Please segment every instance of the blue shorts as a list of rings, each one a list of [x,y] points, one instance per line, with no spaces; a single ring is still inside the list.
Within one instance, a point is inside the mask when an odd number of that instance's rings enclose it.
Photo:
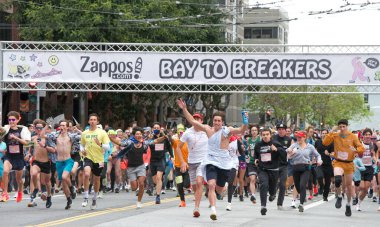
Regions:
[[[66,171],[70,173],[72,169],[74,164],[74,160],[71,158],[68,159],[64,161],[56,161],[56,168],[59,180],[62,180],[62,175],[64,171]]]

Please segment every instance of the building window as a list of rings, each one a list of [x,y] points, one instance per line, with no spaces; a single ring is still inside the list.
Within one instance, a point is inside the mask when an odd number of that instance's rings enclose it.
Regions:
[[[245,27],[244,30],[244,38],[247,39],[278,39],[279,37],[280,36],[282,41],[282,34],[283,30],[278,27]]]

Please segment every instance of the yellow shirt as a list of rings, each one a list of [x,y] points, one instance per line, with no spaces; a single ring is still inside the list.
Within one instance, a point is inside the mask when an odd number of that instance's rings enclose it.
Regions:
[[[93,131],[87,130],[82,133],[81,138],[81,143],[84,148],[86,152],[86,157],[95,163],[100,163],[104,162],[104,154],[102,147],[98,145],[97,144],[93,139],[97,138],[101,144],[109,144],[110,142],[109,138],[107,134],[104,130],[100,129],[97,128],[97,129]]]
[[[359,140],[357,136],[350,132],[344,137],[346,138],[341,137],[339,133],[333,132],[327,134],[322,143],[325,147],[326,146],[330,145],[333,141],[334,145],[334,155],[335,159],[341,160],[344,161],[353,161],[355,157],[356,152],[351,150],[350,147],[354,147],[357,150],[358,154],[362,154],[365,150],[363,145],[362,144]]]

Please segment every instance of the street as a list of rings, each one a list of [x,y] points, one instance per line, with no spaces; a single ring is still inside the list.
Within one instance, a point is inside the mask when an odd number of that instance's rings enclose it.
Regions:
[[[135,206],[136,198],[134,193],[124,191],[118,194],[108,192],[102,199],[98,199],[98,210],[91,211],[89,205],[85,208],[81,207],[82,195],[78,195],[70,210],[64,210],[66,200],[61,192],[53,196],[53,206],[47,210],[43,201],[37,200],[38,206],[33,208],[27,208],[28,196],[18,205],[13,198],[6,203],[0,203],[1,226],[97,226],[101,227],[122,226],[197,226],[281,226],[296,226],[300,224],[304,226],[323,226],[327,224],[335,227],[342,226],[346,227],[353,226],[378,226],[380,213],[377,209],[379,205],[366,198],[362,205],[363,211],[359,212],[353,207],[353,217],[344,217],[344,201],[342,208],[338,210],[334,206],[335,200],[333,194],[329,198],[329,202],[321,202],[322,196],[314,197],[313,201],[308,201],[305,206],[305,213],[300,213],[295,209],[290,208],[291,197],[287,196],[284,203],[285,211],[277,211],[276,202],[268,203],[268,211],[266,216],[261,216],[259,201],[254,206],[247,197],[242,203],[237,198],[233,198],[232,205],[232,211],[226,211],[227,198],[221,201],[217,201],[217,208],[218,220],[213,222],[209,217],[208,201],[203,197],[200,211],[202,215],[198,218],[192,218],[192,212],[194,204],[192,195],[187,195],[187,208],[178,208],[179,200],[174,191],[167,191],[166,195],[161,196],[162,203],[158,205],[154,204],[154,197],[144,194],[143,201],[143,208],[137,211]],[[256,197],[260,197],[257,192]]]

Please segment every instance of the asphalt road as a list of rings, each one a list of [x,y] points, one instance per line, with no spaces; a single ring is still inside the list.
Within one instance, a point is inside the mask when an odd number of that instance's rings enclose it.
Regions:
[[[105,194],[103,199],[98,199],[98,206],[96,210],[90,210],[90,204],[86,207],[81,207],[82,199],[80,194],[74,201],[71,210],[64,210],[67,201],[61,193],[54,195],[52,208],[46,209],[43,200],[37,199],[38,207],[27,208],[28,199],[26,195],[22,202],[17,203],[12,199],[5,203],[0,203],[0,226],[100,226],[104,227],[127,226],[141,226],[145,227],[152,226],[242,226],[271,226],[292,227],[305,226],[309,227],[316,226],[343,227],[360,226],[379,226],[380,213],[377,209],[379,205],[366,198],[362,205],[363,211],[359,212],[353,208],[353,217],[345,217],[344,212],[344,202],[341,210],[334,207],[335,200],[333,194],[328,202],[321,202],[321,195],[306,203],[304,214],[290,207],[291,198],[286,196],[284,204],[285,211],[278,211],[275,202],[268,203],[268,211],[266,216],[261,216],[259,203],[254,205],[246,198],[244,202],[240,202],[237,197],[232,200],[232,211],[225,211],[226,199],[217,202],[218,221],[212,221],[209,217],[208,201],[203,197],[200,211],[202,215],[198,218],[192,218],[192,211],[194,207],[192,194],[187,196],[187,208],[178,208],[179,200],[174,191],[167,191],[167,195],[161,195],[162,202],[159,206],[154,203],[155,197],[144,194],[142,209],[136,210],[136,197],[134,193],[124,191],[118,194],[114,193]]]

